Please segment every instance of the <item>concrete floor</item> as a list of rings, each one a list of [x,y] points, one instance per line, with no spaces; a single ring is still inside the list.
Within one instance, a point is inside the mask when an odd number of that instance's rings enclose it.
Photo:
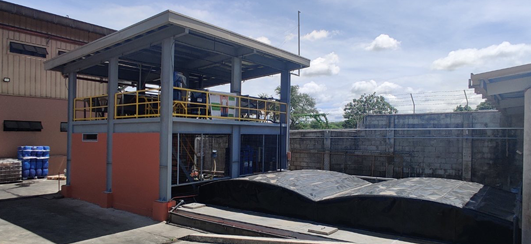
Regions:
[[[33,180],[20,183],[0,185],[0,243],[130,243],[189,243],[177,239],[190,234],[198,232],[189,229],[177,227],[154,221],[150,218],[114,209],[105,209],[93,204],[79,200],[62,198],[57,193],[58,181],[38,180]]]

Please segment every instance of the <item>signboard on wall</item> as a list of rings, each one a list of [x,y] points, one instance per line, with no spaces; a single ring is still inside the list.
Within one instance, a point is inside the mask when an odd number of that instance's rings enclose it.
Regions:
[[[223,94],[225,93],[217,93],[213,94],[211,92],[209,95],[210,111],[211,115],[214,119],[217,117],[236,117],[235,115],[236,109],[235,111],[236,101],[236,94],[229,93]]]

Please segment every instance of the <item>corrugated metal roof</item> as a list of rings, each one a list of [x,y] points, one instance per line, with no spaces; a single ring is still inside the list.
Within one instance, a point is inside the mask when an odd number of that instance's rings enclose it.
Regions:
[[[471,78],[469,80],[469,88],[474,88],[476,93],[480,94],[492,104],[500,111],[506,114],[524,114],[524,92],[531,87],[531,64],[527,64],[525,65],[517,66],[493,71],[476,74],[471,74]]]
[[[33,18],[39,20],[74,28],[91,32],[103,35],[107,35],[116,31],[112,29],[88,23],[66,17],[53,14],[46,12],[23,6],[3,1],[0,1],[0,11],[8,12],[19,15]]]
[[[70,52],[45,62],[45,69],[60,71],[65,73],[74,71],[79,72],[103,63],[112,57],[119,57],[121,61],[160,67],[160,42],[167,37],[175,36],[176,62],[176,66],[198,77],[197,79],[213,79],[221,81],[209,85],[222,84],[230,79],[230,57],[242,57],[242,76],[243,80],[280,73],[281,70],[294,70],[309,67],[310,60],[300,56],[216,26],[168,10],[128,27],[99,39]],[[102,69],[102,76],[105,75]]]

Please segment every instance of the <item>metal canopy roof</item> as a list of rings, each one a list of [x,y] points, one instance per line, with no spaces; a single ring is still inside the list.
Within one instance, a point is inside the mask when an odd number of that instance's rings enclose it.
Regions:
[[[121,82],[133,84],[141,79],[145,82],[157,84],[160,74],[161,48],[160,44],[163,39],[173,36],[175,40],[175,69],[189,75],[189,81],[194,82],[201,81],[202,87],[206,87],[230,83],[232,57],[240,57],[242,61],[242,80],[246,80],[280,73],[284,70],[289,71],[309,67],[310,60],[252,39],[186,16],[168,10],[138,23],[101,38],[79,48],[44,62],[44,69],[59,71],[64,73],[75,72],[79,74],[107,78],[107,61],[113,57],[120,57],[119,78]]]
[[[514,114],[524,114],[524,93],[526,89],[531,88],[531,64],[527,64],[519,66],[503,69],[477,74],[471,74],[471,77],[469,81],[469,88],[474,88],[476,93],[481,94],[483,98],[485,98],[501,112],[509,115]]]

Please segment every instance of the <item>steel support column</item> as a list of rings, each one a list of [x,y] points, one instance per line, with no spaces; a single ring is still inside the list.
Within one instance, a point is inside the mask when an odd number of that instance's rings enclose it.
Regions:
[[[169,201],[171,198],[171,178],[172,148],[172,132],[173,98],[173,84],[174,58],[174,37],[163,39],[162,44],[161,67],[161,86],[160,119],[160,146],[159,179],[159,201]]]
[[[241,140],[241,129],[239,125],[232,125],[231,146],[231,177],[234,178],[238,177],[240,174],[240,162]],[[241,83],[242,83],[241,79],[242,75],[241,66],[241,58],[237,57],[232,57],[232,68],[231,79],[230,92],[235,94],[241,95]],[[239,117],[239,111],[235,111],[235,116]],[[238,107],[239,105],[239,101],[236,101]]]
[[[286,115],[281,115],[280,122],[281,120],[281,125],[285,125],[285,127],[281,126],[280,131],[281,129],[280,144],[280,169],[287,169],[288,165],[287,164],[287,153],[289,150],[289,134],[290,118],[291,86],[291,75],[289,71],[282,71],[281,74],[280,98],[281,102],[288,104],[284,111],[286,111]]]
[[[106,170],[106,192],[112,192],[112,161],[114,124],[115,98],[115,94],[118,88],[118,58],[116,57],[109,60],[108,71],[108,93],[107,124],[107,147]]]
[[[71,72],[68,76],[68,114],[67,143],[67,152],[66,177],[66,185],[70,185],[71,179],[70,174],[71,176],[71,166],[72,144],[73,123],[74,113],[74,101],[76,97],[77,87],[77,72]]]
[[[231,79],[230,92],[232,93],[236,93],[239,95],[241,95],[242,72],[241,70],[242,64],[241,58],[237,57],[233,57],[232,60],[232,68]]]
[[[522,239],[521,243],[531,243],[531,87],[525,91],[525,99],[524,122],[524,132],[523,155],[523,178],[522,201]]]

